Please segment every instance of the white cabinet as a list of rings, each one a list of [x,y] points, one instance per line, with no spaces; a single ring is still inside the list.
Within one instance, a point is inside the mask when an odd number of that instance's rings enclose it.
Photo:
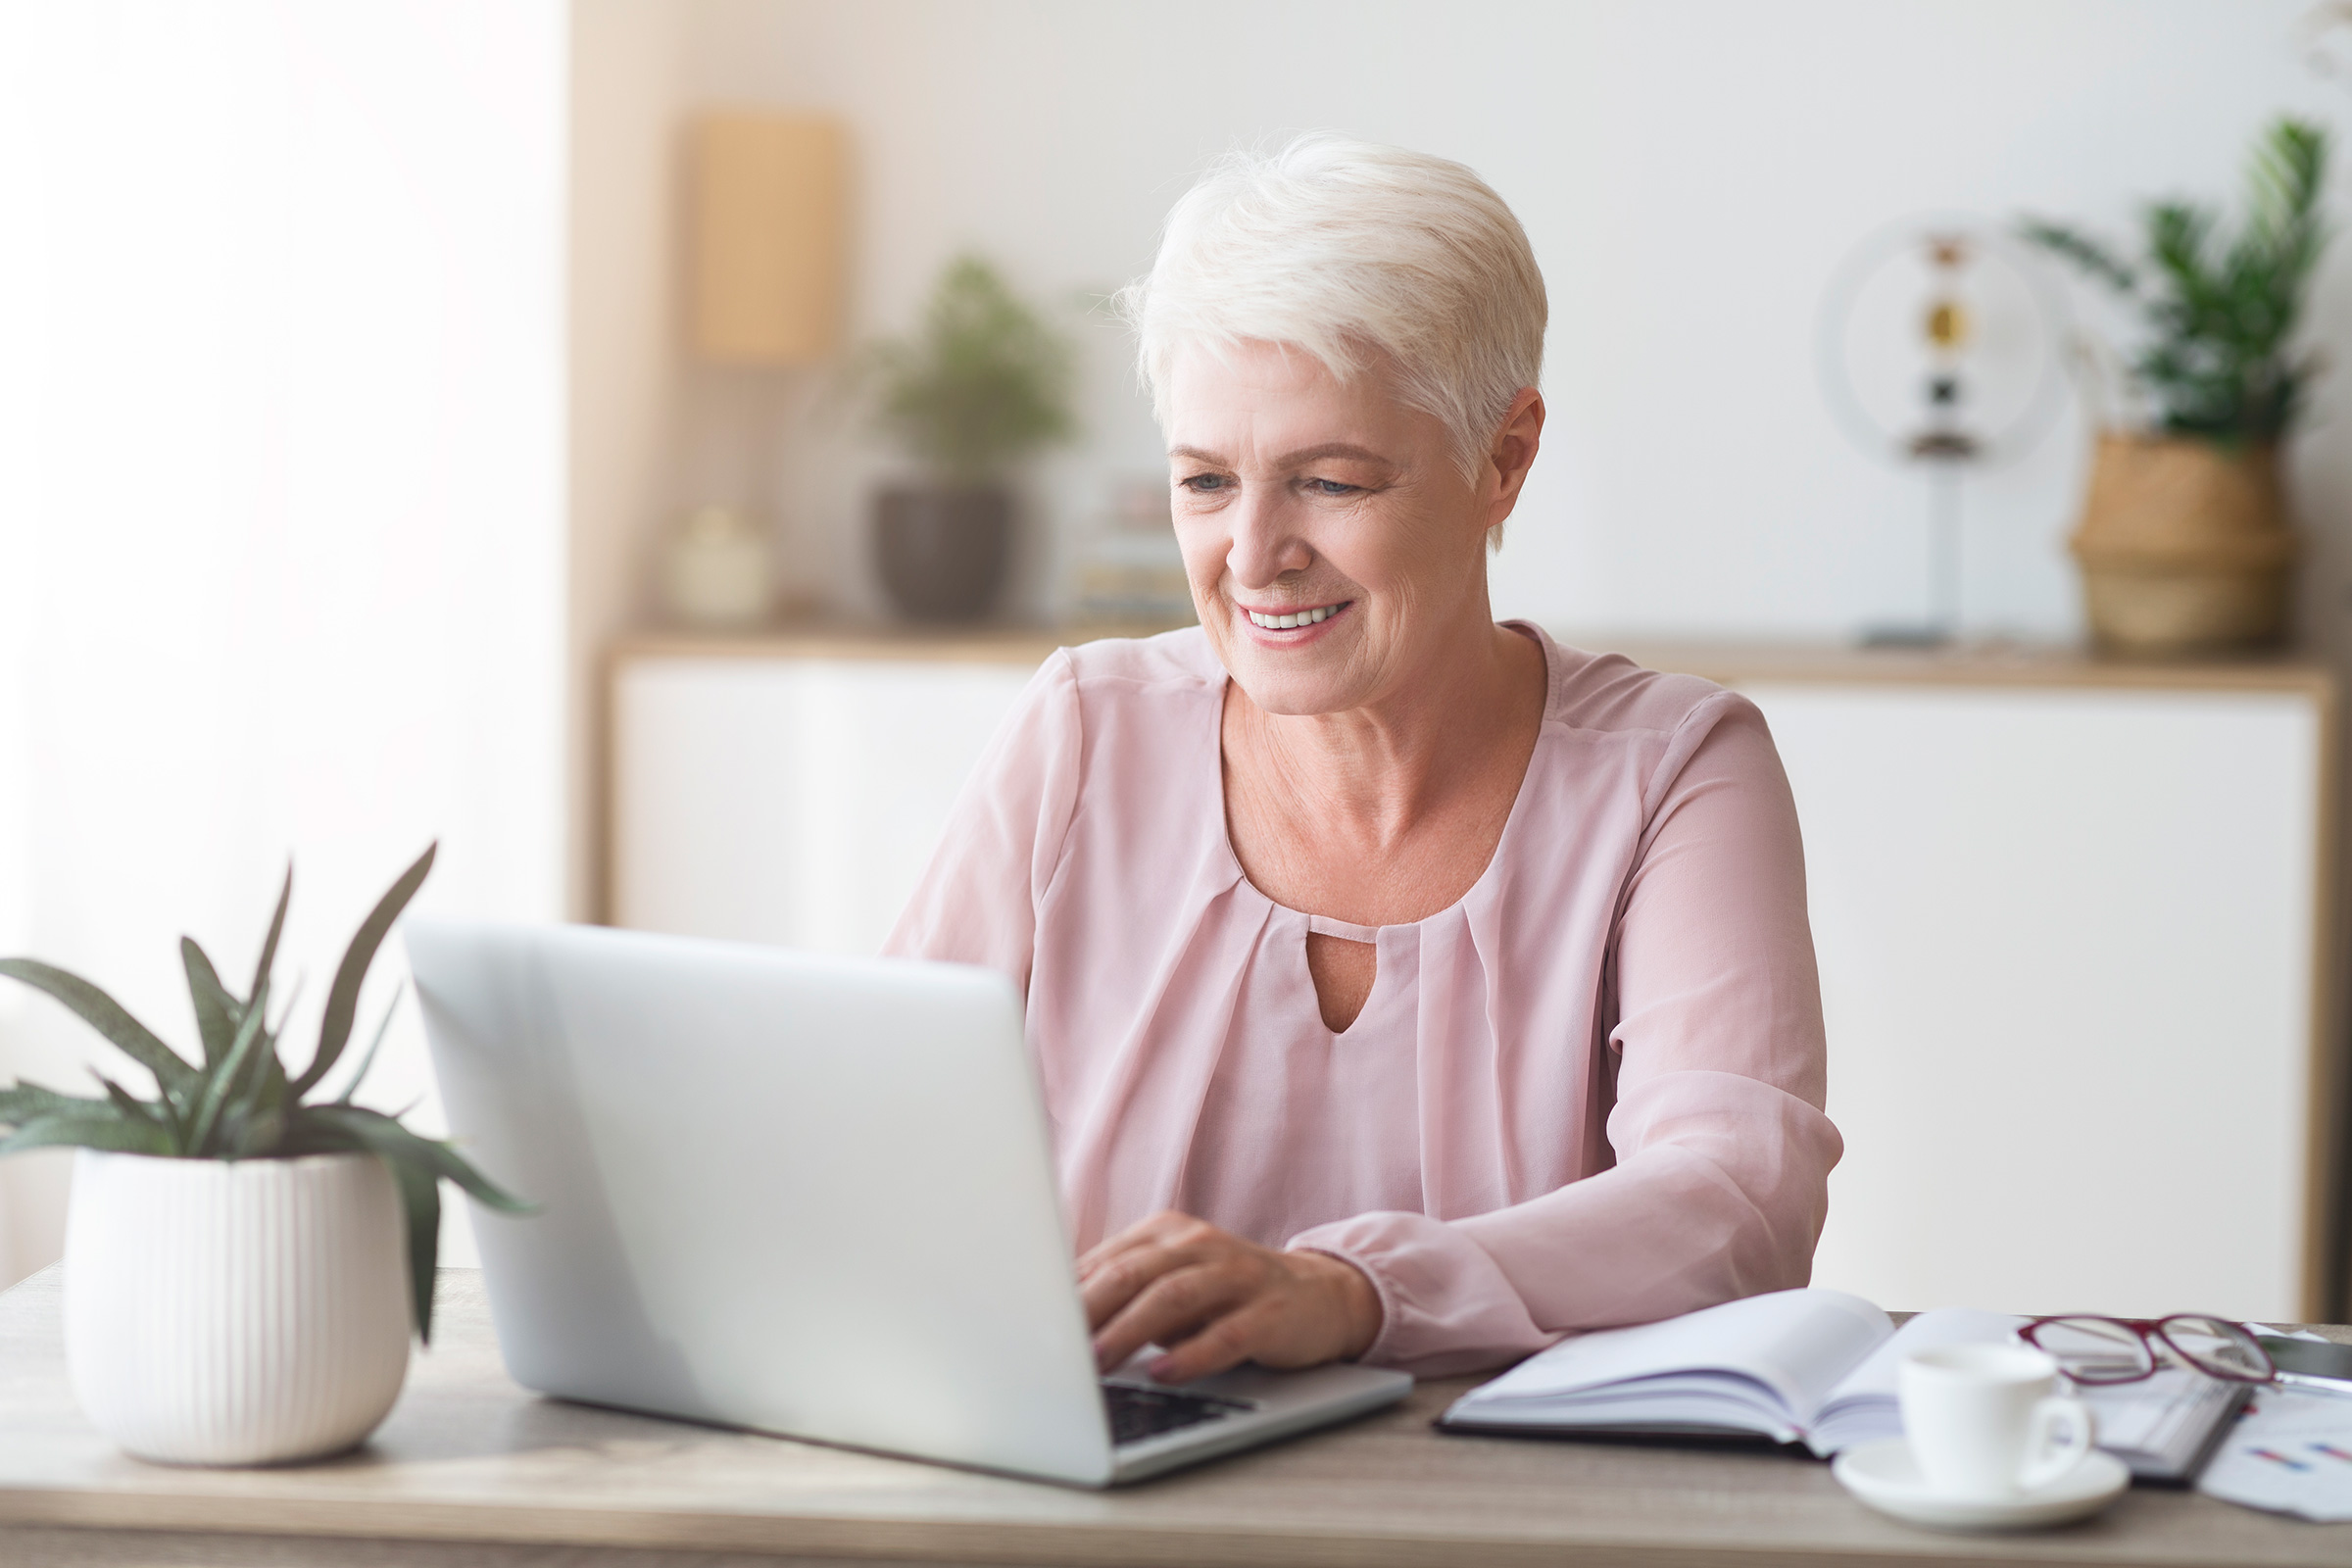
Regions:
[[[1745,690],[1769,716],[1801,809],[1831,1044],[1831,1111],[1848,1140],[1815,1277],[1901,1309],[1961,1302],[2019,1310],[2208,1311],[2277,1319],[2330,1311],[2335,1038],[2329,996],[2332,689],[2317,671],[2276,664],[2153,672],[2065,661],[1742,658],[1700,650],[1648,650],[1644,662],[1700,672]],[[620,924],[848,952],[872,952],[927,860],[960,782],[1051,641],[1005,636],[925,644],[807,640],[713,651],[687,644],[625,649],[614,666],[613,918]]]
[[[875,953],[927,862],[966,774],[1036,665],[991,659],[775,658],[688,655],[621,658],[613,679],[612,919],[624,926],[858,954]]]
[[[2092,1309],[2145,1316],[2193,1308],[2267,1319],[2317,1314],[2326,1140],[2315,1092],[2326,712],[2309,693],[1748,684],[1772,725],[1799,803],[1831,1050],[1831,1113],[1847,1139],[1815,1277],[1891,1305],[1983,1304],[2024,1311]]]

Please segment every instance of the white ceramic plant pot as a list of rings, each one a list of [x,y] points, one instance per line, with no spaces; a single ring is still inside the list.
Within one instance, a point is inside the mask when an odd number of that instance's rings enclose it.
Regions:
[[[411,1327],[404,1221],[391,1172],[373,1155],[347,1153],[235,1161],[165,1158],[83,1150],[74,1167],[66,1237],[64,1325],[70,1375],[84,1412],[103,1433],[132,1455],[169,1464],[250,1465],[316,1457],[350,1447],[376,1428],[398,1396],[408,1366]]]

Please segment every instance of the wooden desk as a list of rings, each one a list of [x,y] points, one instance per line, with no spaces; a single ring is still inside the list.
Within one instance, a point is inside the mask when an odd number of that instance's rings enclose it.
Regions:
[[[2134,1491],[2097,1522],[2025,1538],[1946,1537],[1916,1531],[1869,1513],[1838,1489],[1826,1466],[1782,1456],[1438,1436],[1427,1424],[1466,1381],[1426,1383],[1404,1406],[1355,1424],[1111,1494],[1066,1490],[545,1400],[517,1389],[501,1371],[477,1275],[444,1270],[434,1349],[418,1358],[400,1405],[368,1447],[340,1460],[282,1470],[212,1471],[151,1467],[120,1455],[80,1419],[66,1382],[58,1334],[60,1276],[53,1268],[0,1297],[0,1560],[16,1568],[242,1565],[270,1568],[430,1564],[481,1568],[747,1568],[766,1561],[1215,1566],[1612,1564],[1612,1568],[1920,1563],[2331,1565],[2352,1561],[2352,1526],[2314,1526],[2253,1513],[2185,1494]]]

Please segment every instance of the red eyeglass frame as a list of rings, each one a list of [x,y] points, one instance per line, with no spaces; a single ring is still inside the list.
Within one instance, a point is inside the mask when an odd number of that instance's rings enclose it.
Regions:
[[[2077,1378],[2073,1381],[2099,1386],[2121,1385],[2153,1377],[2163,1364],[2156,1348],[2159,1345],[2195,1371],[2222,1380],[2260,1386],[2276,1380],[2278,1367],[2254,1336],[2228,1319],[2215,1314],[2182,1313],[2157,1318],[2135,1319],[2089,1313],[2067,1313],[2034,1318],[2018,1330],[2019,1338],[2037,1348],[2043,1348],[2034,1334],[2045,1325],[2066,1322],[2087,1322],[2110,1325],[2132,1331],[2148,1349],[2149,1367],[2125,1377],[2088,1379]],[[2181,1347],[2169,1333],[2167,1326],[2175,1323],[2221,1324],[2232,1330],[2236,1338],[2243,1340],[2268,1370],[2260,1374],[2215,1368]]]

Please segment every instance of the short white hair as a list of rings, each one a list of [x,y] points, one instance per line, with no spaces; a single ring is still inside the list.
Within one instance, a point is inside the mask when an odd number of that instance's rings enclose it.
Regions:
[[[1178,349],[1195,343],[1218,351],[1245,341],[1266,341],[1303,350],[1344,382],[1385,358],[1394,368],[1404,402],[1442,421],[1463,475],[1475,483],[1504,416],[1520,389],[1539,386],[1547,315],[1545,287],[1523,228],[1505,201],[1471,169],[1452,160],[1324,132],[1309,132],[1271,152],[1237,150],[1220,159],[1170,211],[1152,271],[1120,292],[1115,307],[1137,333],[1140,373],[1164,423],[1167,374]]]

